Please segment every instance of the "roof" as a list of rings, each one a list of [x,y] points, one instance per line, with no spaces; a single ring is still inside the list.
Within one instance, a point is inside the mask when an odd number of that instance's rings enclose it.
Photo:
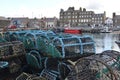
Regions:
[[[116,15],[115,17],[116,19],[120,19],[120,15]]]
[[[16,21],[20,21],[24,22],[29,21],[29,18],[27,17],[19,17],[17,18],[13,18],[10,20]]]
[[[7,18],[0,16],[0,20],[9,20]]]
[[[45,18],[45,21],[49,22],[53,22],[58,19],[56,18]]]
[[[30,18],[26,17],[17,17],[19,18],[15,17],[17,18],[12,18],[12,20],[28,20]]]
[[[2,28],[9,25],[10,23],[10,21],[8,20],[0,20],[0,28]]]

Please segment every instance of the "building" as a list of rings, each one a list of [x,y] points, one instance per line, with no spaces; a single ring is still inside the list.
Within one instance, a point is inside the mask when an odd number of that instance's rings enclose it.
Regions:
[[[92,15],[92,22],[89,24],[93,24],[97,26],[104,25],[105,24],[106,16],[106,12],[102,13],[96,14],[94,12]]]
[[[10,22],[11,21],[7,18],[0,16],[0,29],[7,28],[5,27],[9,26]]]
[[[47,29],[55,28],[57,25],[58,19],[56,17],[50,18],[42,17],[44,18],[38,19],[39,18],[30,19],[29,22],[29,26],[32,28]]]
[[[106,18],[105,23],[105,25],[109,27],[113,27],[113,22],[112,18]]]
[[[86,11],[86,10],[84,7],[82,10],[81,6],[79,10],[75,10],[74,7],[69,7],[65,12],[62,8],[60,11],[60,15],[59,13],[60,17],[60,25],[63,26],[69,26],[67,25],[73,26],[88,25],[99,25],[104,24],[106,16],[106,13],[105,12],[100,14],[95,14],[94,11]]]
[[[57,25],[58,19],[55,17],[51,18],[42,18],[41,20],[45,23],[45,27],[46,29],[55,28]]]
[[[29,18],[27,17],[14,17],[16,18],[11,18],[11,26],[13,26],[13,25],[19,28],[21,27],[25,27],[23,28],[27,27],[28,21],[29,23]]]
[[[113,13],[113,25],[114,27],[119,26],[120,26],[120,15],[116,15],[116,13]]]
[[[42,28],[41,21],[41,19],[37,18],[33,18],[29,19],[29,20],[28,24],[29,28],[33,28],[40,29]]]

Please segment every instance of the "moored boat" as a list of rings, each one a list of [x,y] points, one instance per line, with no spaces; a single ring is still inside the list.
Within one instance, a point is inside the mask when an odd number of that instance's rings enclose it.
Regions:
[[[115,41],[115,42],[118,46],[120,49],[120,41]]]
[[[77,34],[81,34],[82,33],[80,29],[64,29],[64,33]]]

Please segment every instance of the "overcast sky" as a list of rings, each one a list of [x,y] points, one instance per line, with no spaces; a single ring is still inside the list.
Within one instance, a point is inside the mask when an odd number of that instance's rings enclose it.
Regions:
[[[68,7],[72,7],[74,6],[77,11],[80,7],[86,8],[87,12],[88,11],[92,10],[93,11],[96,13],[104,13],[102,12],[106,11],[106,16],[108,17],[112,17],[112,13],[115,12],[119,15],[120,15],[120,0],[0,0],[0,16],[11,17],[31,17],[29,18],[38,17],[38,18],[45,17],[53,17],[55,16],[59,18],[59,13],[61,8],[65,10],[69,9],[68,8]]]

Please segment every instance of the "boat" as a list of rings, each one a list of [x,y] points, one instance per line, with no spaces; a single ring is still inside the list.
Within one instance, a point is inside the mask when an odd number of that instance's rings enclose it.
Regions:
[[[105,26],[100,32],[103,33],[111,33],[113,31],[108,29],[110,28],[106,26]]]
[[[81,30],[77,29],[65,29],[64,32],[65,33],[77,34],[81,34],[82,33]]]
[[[115,42],[118,46],[120,49],[120,41],[115,41]]]
[[[82,33],[81,29],[76,27],[71,27],[69,24],[69,26],[64,28],[64,33],[77,34],[81,34]]]

